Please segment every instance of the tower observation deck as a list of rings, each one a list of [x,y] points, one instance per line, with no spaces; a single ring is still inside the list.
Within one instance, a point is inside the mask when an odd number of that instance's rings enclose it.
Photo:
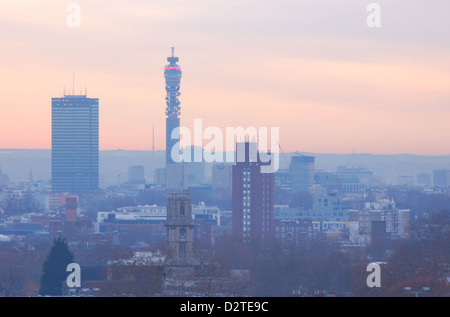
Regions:
[[[168,118],[173,117],[178,118],[180,114],[180,103],[178,98],[180,94],[180,81],[182,74],[181,67],[177,63],[179,60],[179,58],[174,56],[174,47],[172,47],[172,56],[167,58],[168,63],[165,67],[164,73],[166,85],[165,87],[167,95],[166,98],[166,114]]]
[[[180,82],[182,74],[181,68],[178,64],[179,58],[174,56],[174,47],[171,48],[172,53],[170,57],[167,58],[168,63],[165,67],[164,74],[166,86],[165,85],[166,93],[166,132],[166,165],[175,163],[171,156],[172,150],[179,154],[179,148],[174,150],[174,146],[179,146],[179,137],[172,139],[172,131],[180,126],[180,102],[178,98],[180,95]]]

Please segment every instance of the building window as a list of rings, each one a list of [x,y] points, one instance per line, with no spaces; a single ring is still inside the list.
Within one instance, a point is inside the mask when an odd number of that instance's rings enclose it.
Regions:
[[[180,228],[179,234],[180,240],[185,240],[186,238],[186,231],[183,227],[181,230]]]
[[[185,206],[184,202],[180,202],[180,215],[183,216],[185,215]]]
[[[186,256],[186,242],[181,242],[179,245],[179,257],[181,258],[185,258]]]

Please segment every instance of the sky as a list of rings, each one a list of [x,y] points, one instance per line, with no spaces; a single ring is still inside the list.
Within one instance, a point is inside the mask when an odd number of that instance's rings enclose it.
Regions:
[[[87,89],[87,96],[100,100],[100,150],[124,149],[149,151],[152,147],[152,128],[154,124],[156,151],[165,149],[165,95],[163,71],[173,45],[183,71],[181,82],[181,125],[193,129],[194,119],[202,119],[204,127],[217,126],[225,131],[225,127],[279,127],[281,152],[396,154],[450,155],[450,0],[381,0],[375,1],[353,0],[318,0],[312,1],[290,0],[157,0],[83,0],[73,1],[51,0],[0,0],[0,148],[51,148],[51,99],[72,91],[74,72],[76,94]],[[379,3],[381,28],[370,28],[367,24],[367,5],[372,2]],[[80,27],[69,27],[67,6],[73,2],[81,8]]]

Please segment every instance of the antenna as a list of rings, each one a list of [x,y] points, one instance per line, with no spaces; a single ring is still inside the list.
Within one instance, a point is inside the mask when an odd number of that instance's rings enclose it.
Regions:
[[[171,47],[172,57],[174,57],[174,51],[175,47]]]
[[[85,96],[87,96],[87,84],[85,84]]]
[[[64,88],[63,93],[65,97],[66,94],[66,88],[64,84]]]
[[[286,157],[286,155],[284,155],[282,156],[282,154],[285,154],[279,142],[277,141],[278,146],[280,154],[280,158],[281,156],[283,157],[283,160],[287,167],[288,168],[290,167],[290,163]]]
[[[355,152],[355,148],[353,148],[352,151],[349,162],[348,166],[349,168],[353,168],[352,163],[354,152]]]
[[[73,86],[72,95],[74,95],[75,87],[75,72],[73,72]]]
[[[154,136],[154,124],[153,122],[152,133],[152,152],[153,152],[155,151],[154,142],[155,141]]]

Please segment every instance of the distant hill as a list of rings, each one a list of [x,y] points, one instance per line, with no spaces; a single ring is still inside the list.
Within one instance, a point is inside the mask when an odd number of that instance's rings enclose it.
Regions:
[[[450,155],[444,156],[430,156],[406,154],[390,155],[360,154],[344,154],[300,153],[306,155],[315,156],[315,168],[330,171],[335,171],[337,166],[360,167],[365,167],[373,171],[375,176],[380,178],[383,183],[395,184],[398,176],[407,175],[413,176],[423,172],[432,174],[433,170],[444,168],[450,169]],[[165,151],[157,151],[109,150],[100,152],[100,182],[102,187],[118,183],[118,174],[122,183],[126,182],[128,175],[128,167],[135,164],[144,166],[147,178],[152,179],[154,169],[164,167]],[[13,181],[27,180],[31,168],[34,180],[49,181],[51,173],[51,150],[39,149],[0,149],[0,166],[2,170]],[[292,153],[282,153],[280,159],[280,168],[288,168]]]

